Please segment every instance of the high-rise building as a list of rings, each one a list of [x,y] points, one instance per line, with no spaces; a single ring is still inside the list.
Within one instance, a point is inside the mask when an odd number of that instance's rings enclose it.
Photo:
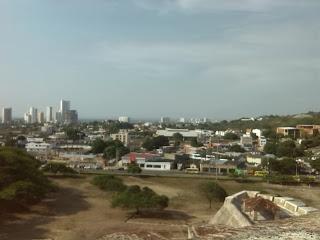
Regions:
[[[161,123],[169,123],[170,122],[170,118],[168,117],[161,117],[160,122]]]
[[[128,123],[129,123],[129,119],[130,121],[129,117],[125,116],[120,116],[118,119],[119,122]]]
[[[78,122],[78,114],[77,110],[70,110],[67,114],[67,119],[66,117],[65,123],[70,124],[74,124]]]
[[[46,122],[53,122],[53,107],[49,106],[46,108]]]
[[[35,124],[33,123],[37,123],[38,117],[38,110],[36,108],[32,107],[30,107],[29,112],[29,113],[31,117],[31,122],[29,123]]]
[[[31,124],[31,117],[30,113],[25,113],[24,116],[24,120],[26,124]]]
[[[57,123],[61,123],[62,121],[62,116],[61,112],[56,112],[55,117],[55,122]]]
[[[70,110],[70,105],[71,105],[70,101],[62,100],[60,102],[60,108],[59,110],[61,114],[61,120],[62,122],[66,122],[68,119],[67,120]]]
[[[44,116],[44,112],[39,112],[38,114],[38,118],[37,122],[40,123],[44,123],[45,119]]]
[[[8,124],[12,122],[12,108],[3,108],[2,113],[2,123],[4,124]]]

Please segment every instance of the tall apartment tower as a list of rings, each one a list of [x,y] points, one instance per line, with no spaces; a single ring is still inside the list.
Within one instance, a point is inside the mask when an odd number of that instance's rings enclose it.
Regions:
[[[29,113],[31,117],[31,121],[32,125],[33,123],[37,123],[38,117],[38,110],[36,108],[32,107],[30,107],[29,112]]]
[[[38,118],[37,122],[40,123],[44,123],[45,119],[44,116],[44,112],[39,112],[38,114]]]
[[[70,111],[70,101],[61,100],[60,103],[60,107],[59,111],[61,114],[61,121],[64,122],[67,120],[68,120],[68,116]]]
[[[54,121],[53,114],[53,107],[49,106],[46,108],[46,122],[52,122]]]
[[[2,111],[2,123],[4,124],[8,124],[12,122],[12,108],[3,108]]]

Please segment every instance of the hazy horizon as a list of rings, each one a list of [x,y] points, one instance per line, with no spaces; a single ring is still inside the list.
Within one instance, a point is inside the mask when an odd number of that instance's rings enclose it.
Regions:
[[[205,117],[218,120],[274,114],[283,115],[319,111],[320,65],[320,1],[316,0],[303,1],[299,0],[130,0],[126,1],[112,0],[71,0],[67,1],[39,0],[20,1],[16,0],[0,0],[0,84],[0,107],[12,107],[14,116],[22,117],[29,107],[33,106],[45,111],[45,106],[53,106],[56,110],[61,98],[71,101],[72,108],[78,110],[80,119],[125,115],[134,118],[157,118],[164,116],[175,118]]]

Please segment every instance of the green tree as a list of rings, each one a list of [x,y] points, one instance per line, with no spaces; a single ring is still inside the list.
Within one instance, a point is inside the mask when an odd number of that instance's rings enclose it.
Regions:
[[[142,170],[139,166],[139,165],[135,163],[132,163],[128,165],[128,170],[127,168],[128,173],[132,174],[141,173],[142,171]]]
[[[48,180],[39,169],[40,165],[40,162],[25,152],[21,150],[13,148],[0,148],[0,211],[6,209],[6,206],[24,205],[25,204],[32,203],[39,200],[44,197],[46,193],[52,190],[52,186]]]
[[[105,148],[107,147],[107,143],[101,139],[99,138],[95,140],[94,141],[91,146],[92,146],[92,148],[91,152],[95,154],[99,154],[104,152]]]
[[[211,182],[206,182],[200,185],[200,190],[204,197],[209,201],[209,206],[211,210],[212,205],[212,201],[215,200],[222,202],[228,196],[226,192],[218,183],[210,181]]]
[[[225,140],[238,140],[239,138],[239,136],[237,134],[233,133],[229,133],[231,132],[227,133],[226,133],[224,137]]]
[[[246,150],[239,145],[237,143],[236,145],[232,145],[230,148],[230,151],[235,152],[244,153],[245,151]]]
[[[136,186],[131,186],[129,187],[124,191],[114,196],[112,200],[112,207],[120,207],[128,209],[134,209],[136,210],[136,214],[139,214],[141,209],[158,209],[162,210],[166,208],[168,206],[169,200],[167,196],[161,195],[156,194],[153,190],[145,186],[142,190],[139,186],[134,185]]]
[[[51,163],[46,164],[42,169],[42,171],[50,173],[59,174],[57,173],[64,174],[76,174],[77,172],[73,169],[69,167],[62,163],[51,162]]]
[[[200,143],[199,143],[197,139],[198,138],[192,138],[191,141],[191,146],[194,147],[200,147],[204,145]]]
[[[315,160],[312,160],[310,163],[312,167],[313,168],[318,171],[320,171],[320,158],[319,158]]]
[[[152,151],[153,150],[158,149],[163,146],[168,146],[169,144],[169,139],[167,137],[163,136],[156,136],[158,137],[154,137],[150,138],[151,137],[146,138],[142,145],[142,147],[148,150],[148,151]]]
[[[301,149],[296,147],[295,141],[289,140],[288,141],[280,142],[277,147],[277,156],[280,157],[300,157],[304,155],[304,151]]]
[[[268,154],[272,154],[276,155],[277,153],[277,144],[272,142],[267,142],[265,146],[264,147],[264,152]]]
[[[179,146],[183,140],[183,135],[179,133],[174,133],[173,135],[173,139],[175,143],[174,144],[175,146]]]
[[[115,192],[121,192],[125,190],[126,188],[126,187],[121,179],[116,177],[112,175],[102,175],[94,177],[92,183],[97,186],[101,189],[106,191]]]

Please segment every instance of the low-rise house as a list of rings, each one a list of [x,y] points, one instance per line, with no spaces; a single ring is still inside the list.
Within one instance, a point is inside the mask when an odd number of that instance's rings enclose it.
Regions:
[[[300,135],[300,130],[294,127],[278,127],[276,131],[277,134],[284,136],[286,136],[294,138],[298,138]]]
[[[224,174],[228,174],[235,171],[236,167],[236,164],[231,162],[230,160],[224,159],[220,159],[218,160],[212,160],[208,162],[204,162],[200,163],[200,172],[202,172],[215,173],[219,175]]]
[[[119,167],[127,167],[129,164],[134,163],[138,164],[141,169],[145,170],[168,171],[172,169],[173,161],[173,160],[164,159],[160,157],[161,156],[157,154],[145,153],[130,153],[126,155],[122,157],[122,158],[118,163]]]
[[[300,131],[300,135],[301,137],[314,136],[318,135],[320,132],[320,125],[297,125],[296,128]]]

